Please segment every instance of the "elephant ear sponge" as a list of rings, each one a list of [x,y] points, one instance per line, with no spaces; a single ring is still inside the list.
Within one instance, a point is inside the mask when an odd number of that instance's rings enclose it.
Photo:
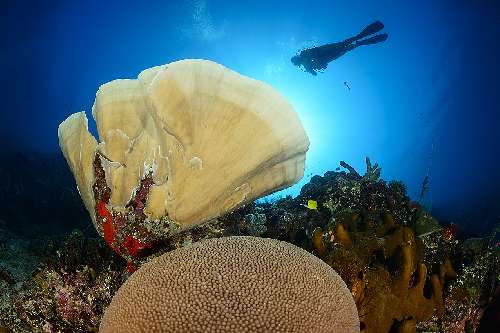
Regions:
[[[151,260],[134,273],[119,290],[104,314],[99,331],[103,333],[114,332],[340,332],[344,333],[359,332],[359,319],[353,298],[340,276],[321,260],[307,252],[289,243],[270,239],[236,236],[201,241],[185,248],[178,249]]]
[[[168,219],[178,226],[177,230],[192,228],[265,195],[293,185],[303,177],[306,153],[309,146],[309,140],[298,116],[291,104],[275,89],[264,83],[239,74],[219,64],[210,61],[192,59],[179,61],[141,71],[137,79],[112,81],[100,86],[92,110],[99,136],[97,141],[87,129],[87,119],[84,112],[73,114],[60,124],[58,133],[61,149],[75,177],[81,196],[98,232],[102,235],[106,232],[98,213],[105,208],[113,218],[119,213],[123,215],[133,205],[137,207],[136,197],[145,181],[149,183],[140,203],[141,224]],[[134,218],[129,216],[122,224],[132,230]],[[170,227],[167,236],[176,233]],[[115,224],[115,220],[108,219],[106,223]]]

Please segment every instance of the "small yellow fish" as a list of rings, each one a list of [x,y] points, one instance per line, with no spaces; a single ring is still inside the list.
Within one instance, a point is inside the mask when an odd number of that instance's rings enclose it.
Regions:
[[[317,210],[317,202],[314,200],[308,200],[307,207],[309,209],[313,210]]]

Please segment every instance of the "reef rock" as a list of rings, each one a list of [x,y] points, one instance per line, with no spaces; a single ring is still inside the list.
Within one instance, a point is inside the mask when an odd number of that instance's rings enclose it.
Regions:
[[[281,95],[267,84],[248,78],[211,61],[201,60],[183,60],[145,70],[135,80],[115,80],[101,86],[97,92],[93,110],[99,136],[98,142],[89,132],[85,112],[73,114],[60,124],[58,133],[61,148],[75,177],[81,197],[98,231],[117,252],[127,252],[132,256],[145,247],[150,233],[156,233],[152,238],[191,228],[262,196],[292,185],[303,176],[305,157],[309,144],[308,138],[294,109]],[[125,235],[117,236],[121,227],[140,221],[141,227],[129,228]]]

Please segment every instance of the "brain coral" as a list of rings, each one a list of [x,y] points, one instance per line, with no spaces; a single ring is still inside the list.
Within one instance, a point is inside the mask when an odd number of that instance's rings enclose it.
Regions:
[[[129,278],[116,294],[106,311],[100,326],[100,332],[300,332],[359,332],[359,321],[354,300],[342,279],[326,264],[309,253],[289,243],[265,238],[235,236],[201,241],[185,248],[181,248],[158,257],[145,264]]]

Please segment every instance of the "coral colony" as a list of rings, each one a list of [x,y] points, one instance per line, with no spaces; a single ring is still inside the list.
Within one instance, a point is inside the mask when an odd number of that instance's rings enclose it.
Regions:
[[[486,238],[463,239],[455,225],[443,226],[408,195],[402,182],[380,180],[381,168],[366,158],[366,172],[362,175],[342,160],[341,169],[312,177],[296,198],[286,197],[270,202],[255,202],[258,198],[291,185],[302,178],[309,141],[297,115],[289,103],[269,85],[244,77],[216,63],[202,60],[184,60],[142,71],[137,80],[115,80],[99,88],[93,110],[98,128],[100,143],[88,131],[85,113],[73,114],[59,126],[60,145],[78,186],[78,190],[100,239],[89,238],[75,230],[58,250],[40,252],[33,262],[42,261],[36,269],[28,265],[22,269],[10,264],[9,257],[27,250],[6,233],[0,233],[0,289],[0,332],[136,332],[139,326],[158,331],[185,330],[192,331],[259,332],[271,327],[273,332],[360,332],[364,333],[413,332],[472,332],[479,327],[482,314],[487,311],[499,279],[499,228]]]
[[[289,243],[265,238],[244,236],[233,236],[206,240],[172,251],[150,261],[128,279],[113,300],[101,322],[100,331],[105,333],[140,330],[153,331],[158,322],[149,320],[148,310],[142,312],[141,308],[150,307],[157,309],[155,315],[168,327],[175,327],[178,331],[189,332],[203,331],[208,332],[231,331],[236,327],[241,331],[254,332],[266,330],[277,332],[320,332],[333,331],[349,333],[359,331],[357,309],[351,294],[340,277],[325,263],[309,253]],[[205,311],[190,311],[192,299]],[[255,271],[260,274],[250,274]]]

